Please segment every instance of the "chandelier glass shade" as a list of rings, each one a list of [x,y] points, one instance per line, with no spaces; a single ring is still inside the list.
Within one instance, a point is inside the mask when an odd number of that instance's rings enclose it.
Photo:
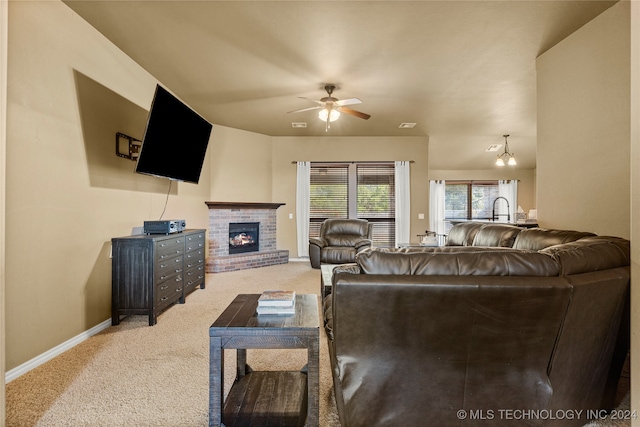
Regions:
[[[501,154],[497,156],[496,165],[502,167],[506,165],[513,166],[517,165],[514,153],[509,152],[509,148],[507,139],[510,135],[502,135],[505,139],[505,151]]]
[[[334,109],[333,109],[324,108],[319,111],[318,116],[321,120],[326,122],[328,118],[328,122],[333,122],[337,120],[340,116],[340,112]]]

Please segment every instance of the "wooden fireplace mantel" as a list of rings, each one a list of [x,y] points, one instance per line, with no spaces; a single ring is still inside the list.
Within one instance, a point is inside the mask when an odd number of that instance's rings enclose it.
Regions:
[[[276,209],[285,204],[286,203],[272,203],[250,202],[216,202],[208,201],[204,203],[210,208],[208,209]]]

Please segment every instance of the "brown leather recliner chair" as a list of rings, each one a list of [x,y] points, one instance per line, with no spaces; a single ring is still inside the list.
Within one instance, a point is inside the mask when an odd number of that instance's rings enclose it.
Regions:
[[[351,263],[355,262],[355,255],[364,249],[372,246],[372,239],[373,225],[366,220],[358,219],[327,219],[322,224],[320,229],[319,238],[309,238],[309,255],[312,268],[320,268],[321,263],[334,264],[338,264]]]

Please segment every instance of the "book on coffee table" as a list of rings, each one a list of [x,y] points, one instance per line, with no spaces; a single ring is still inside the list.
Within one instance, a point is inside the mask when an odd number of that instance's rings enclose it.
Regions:
[[[295,305],[288,307],[279,307],[275,306],[271,307],[267,306],[257,307],[256,311],[258,315],[286,315],[295,314]]]
[[[295,314],[295,291],[275,290],[267,290],[261,294],[258,300],[257,315],[280,315]]]
[[[258,300],[258,307],[293,307],[295,303],[295,291],[277,290],[265,290],[260,296]]]

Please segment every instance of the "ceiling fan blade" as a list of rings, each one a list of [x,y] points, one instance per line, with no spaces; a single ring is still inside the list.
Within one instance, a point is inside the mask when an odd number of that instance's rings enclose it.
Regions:
[[[318,104],[324,106],[324,102],[323,102],[319,100],[311,99],[304,97],[297,97],[300,99],[304,99]]]
[[[334,105],[341,106],[357,104],[363,103],[362,102],[360,99],[356,98],[351,98],[349,99],[345,99],[334,102]]]
[[[300,109],[287,112],[288,113],[296,113],[308,111],[313,110],[321,109],[323,107],[319,106],[313,106],[315,107],[311,107]]]
[[[337,107],[336,109],[341,112],[344,113],[367,120],[371,117],[369,114],[364,113],[345,107]]]

